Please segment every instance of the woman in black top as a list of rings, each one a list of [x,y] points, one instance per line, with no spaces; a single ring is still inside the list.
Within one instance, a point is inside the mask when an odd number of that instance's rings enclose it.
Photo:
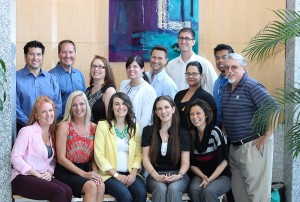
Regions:
[[[179,127],[179,118],[177,109],[174,102],[170,96],[160,96],[155,100],[153,108],[153,125],[145,127],[143,131],[142,140],[143,164],[145,168],[149,173],[146,184],[149,190],[152,194],[152,201],[159,202],[182,202],[182,195],[186,190],[188,185],[189,179],[188,175],[185,173],[188,171],[190,163],[189,164],[190,147],[189,139],[190,135],[187,131]]]
[[[116,92],[115,87],[116,89],[115,82],[113,72],[111,67],[106,58],[96,55],[91,63],[90,72],[90,87],[87,88],[86,93],[88,99],[92,114],[91,121],[96,124],[101,120],[105,120],[106,118],[108,106],[109,101],[112,95]]]
[[[213,116],[211,108],[208,103],[199,99],[197,99],[192,102],[187,110],[188,120],[191,126],[191,147],[190,158],[191,164],[190,169],[194,176],[191,180],[189,187],[189,195],[192,202],[218,202],[218,196],[222,195],[230,190],[230,172],[228,164],[228,150],[226,138],[223,133],[218,127],[211,123]]]
[[[203,100],[207,102],[211,107],[213,111],[214,116],[212,117],[216,117],[217,111],[217,109],[215,101],[212,95],[210,94],[201,87],[201,80],[203,76],[203,71],[202,67],[200,63],[196,61],[194,61],[187,64],[185,76],[187,82],[189,86],[189,88],[178,92],[175,96],[174,100],[179,112],[180,118],[180,126],[185,128],[187,129],[189,128],[188,123],[188,118],[186,114],[186,110],[189,104],[194,100],[198,98]],[[213,118],[213,123],[215,123],[215,118]]]

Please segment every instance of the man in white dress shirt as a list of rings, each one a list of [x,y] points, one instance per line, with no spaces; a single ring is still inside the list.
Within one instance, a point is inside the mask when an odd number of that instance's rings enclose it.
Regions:
[[[151,70],[148,72],[146,74],[148,78],[150,83],[155,90],[158,96],[168,95],[174,99],[175,96],[177,92],[177,86],[175,83],[166,72],[164,68],[168,61],[168,51],[166,47],[157,45],[159,46],[152,47],[150,58],[150,62]]]
[[[195,44],[195,33],[193,29],[189,28],[184,28],[179,31],[178,38],[178,44],[181,52],[180,56],[170,61],[166,68],[167,73],[173,80],[177,85],[178,91],[180,91],[188,88],[188,85],[186,81],[184,73],[186,72],[186,66],[189,62],[194,61],[199,61],[203,68],[204,77],[201,81],[202,88],[208,92],[213,95],[213,89],[216,78],[217,80],[217,75],[210,61],[200,56],[195,54],[192,49]]]

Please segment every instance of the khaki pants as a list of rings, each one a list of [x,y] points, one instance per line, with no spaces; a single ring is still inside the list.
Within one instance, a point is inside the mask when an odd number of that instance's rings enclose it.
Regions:
[[[229,156],[229,161],[230,167],[232,174],[232,179],[231,184],[234,197],[236,202],[270,202],[271,198],[272,167],[273,161],[273,149],[274,145],[273,134],[269,140],[264,146],[263,151],[258,151],[256,147],[252,145],[252,141],[240,146],[236,146],[230,145]]]

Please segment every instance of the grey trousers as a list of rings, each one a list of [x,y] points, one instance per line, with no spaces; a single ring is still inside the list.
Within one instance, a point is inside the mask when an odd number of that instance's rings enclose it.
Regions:
[[[155,202],[182,202],[182,194],[186,192],[187,190],[188,185],[189,181],[189,178],[187,174],[185,174],[182,179],[179,180],[168,184],[161,182],[156,181],[151,175],[148,175],[146,182],[146,186],[147,186],[149,192],[152,193],[152,201]],[[159,174],[167,173],[171,173],[169,172],[159,172]],[[172,173],[176,173],[178,172],[174,172]]]
[[[234,197],[236,202],[270,202],[271,198],[272,167],[273,161],[273,149],[274,145],[273,134],[269,139],[269,140],[264,146],[263,150],[259,151],[255,146],[252,146],[252,141],[240,146],[235,146],[231,145],[229,153],[229,161],[230,167],[232,174],[231,184]]]
[[[204,188],[200,188],[199,186],[202,182],[202,178],[196,176],[192,178],[188,190],[188,192],[192,202],[219,202],[218,197],[226,193],[230,190],[230,178],[226,176],[220,176],[211,182]]]

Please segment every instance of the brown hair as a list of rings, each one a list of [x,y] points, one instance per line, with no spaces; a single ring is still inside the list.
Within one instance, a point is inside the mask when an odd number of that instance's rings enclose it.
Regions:
[[[181,155],[180,142],[181,139],[179,131],[179,114],[176,106],[173,100],[170,96],[159,96],[155,101],[153,107],[152,113],[153,117],[153,130],[149,153],[150,157],[150,160],[152,164],[156,164],[157,157],[159,150],[159,138],[157,134],[159,133],[159,129],[161,128],[161,121],[160,119],[155,112],[156,110],[156,106],[158,102],[163,100],[168,101],[171,106],[171,107],[175,107],[175,111],[173,115],[172,116],[172,121],[171,126],[168,130],[170,134],[169,135],[171,146],[172,151],[171,156],[172,163],[175,167],[178,163]]]
[[[90,67],[91,67],[94,61],[94,60],[99,59],[104,63],[105,71],[105,75],[104,82],[102,87],[107,85],[110,84],[115,88],[116,88],[114,75],[113,72],[113,71],[107,59],[101,56],[97,55],[95,55],[90,65]],[[90,73],[90,83],[89,81],[90,86],[92,86],[94,85],[94,81],[92,76],[91,75]]]
[[[73,45],[75,53],[76,53],[76,47],[74,42],[70,40],[63,40],[59,42],[58,47],[58,52],[59,54],[61,50],[61,46],[66,43],[69,43]]]

